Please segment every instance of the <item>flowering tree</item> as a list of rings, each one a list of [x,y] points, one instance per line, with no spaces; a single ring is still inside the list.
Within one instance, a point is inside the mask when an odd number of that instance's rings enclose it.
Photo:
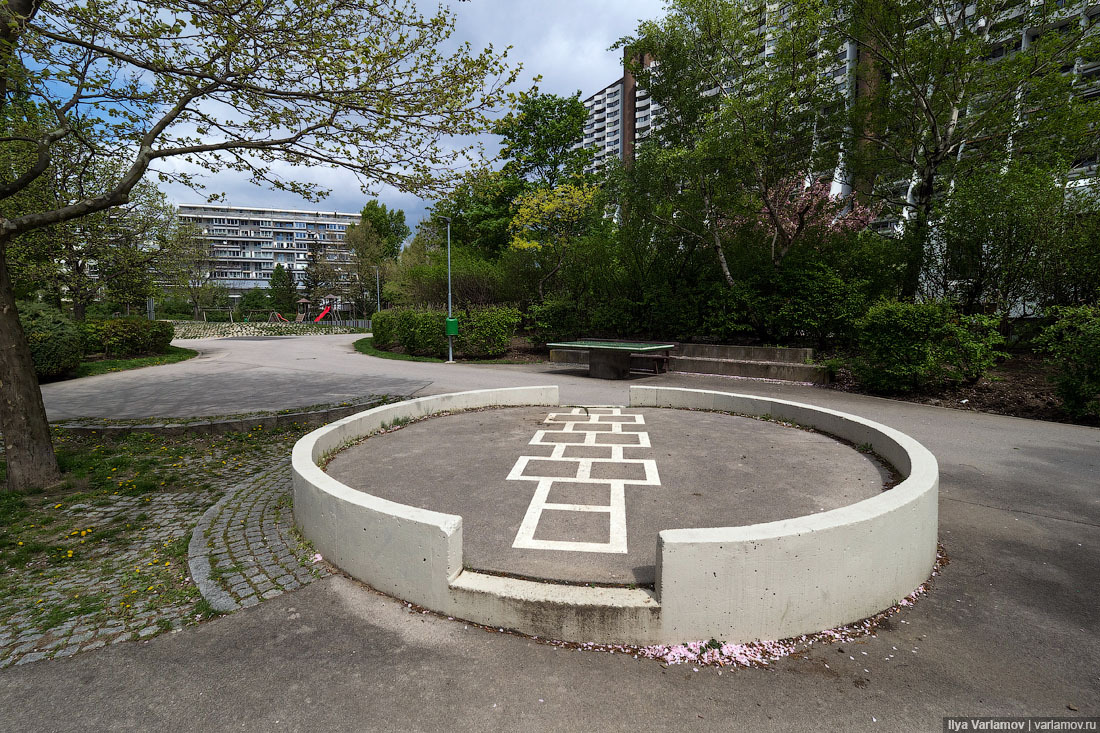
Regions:
[[[775,186],[762,190],[762,205],[759,215],[759,225],[770,237],[771,258],[776,267],[796,247],[806,241],[828,235],[858,232],[866,228],[875,217],[875,211],[852,196],[845,197],[830,194],[831,183],[824,180],[814,180],[808,185],[801,179],[791,177],[780,180]]]

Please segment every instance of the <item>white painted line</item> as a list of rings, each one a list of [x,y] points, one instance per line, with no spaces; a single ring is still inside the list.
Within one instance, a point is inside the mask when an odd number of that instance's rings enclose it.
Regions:
[[[646,424],[642,414],[624,413],[619,406],[597,410],[575,407],[569,413],[551,412],[543,422],[560,428],[537,430],[529,445],[553,447],[549,456],[520,456],[506,480],[537,481],[536,489],[513,543],[513,548],[526,549],[610,553],[627,553],[627,540],[625,505],[625,486],[660,486],[660,480],[655,459],[625,458],[625,449],[651,448],[649,433],[639,430],[624,431],[624,425],[635,426]],[[608,543],[538,540],[534,536],[545,511],[564,511],[608,514]],[[580,504],[547,503],[548,492],[555,482],[566,483],[606,484],[609,488],[609,506]],[[641,464],[645,479],[592,479],[593,468],[603,464]],[[573,476],[551,477],[527,473],[533,461],[568,463],[576,466]],[[569,457],[564,454],[569,447],[597,447],[610,449],[611,457]],[[635,435],[637,443],[602,442],[598,439],[602,435]]]

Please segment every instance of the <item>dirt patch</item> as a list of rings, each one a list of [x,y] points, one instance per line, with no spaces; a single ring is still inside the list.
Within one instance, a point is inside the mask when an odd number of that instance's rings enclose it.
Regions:
[[[937,390],[928,390],[908,395],[891,395],[894,399],[949,408],[998,414],[1046,421],[1096,425],[1096,421],[1075,420],[1062,409],[1053,385],[1054,368],[1040,356],[1033,354],[1017,354],[992,369],[990,373],[973,384],[954,385]],[[838,372],[833,388],[850,392],[863,392],[850,373],[843,369]]]
[[[512,338],[507,351],[505,355],[501,358],[507,361],[529,363],[543,362],[548,360],[549,356],[549,350],[545,347],[537,347],[526,337],[518,336]]]

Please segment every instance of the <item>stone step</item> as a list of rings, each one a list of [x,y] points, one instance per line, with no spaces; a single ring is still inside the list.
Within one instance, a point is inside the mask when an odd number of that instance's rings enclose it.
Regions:
[[[797,348],[741,346],[699,344],[690,344],[686,343],[681,345],[677,355],[692,358],[715,359],[803,364],[812,360],[814,356],[814,350],[809,348]]]
[[[560,363],[586,365],[589,364],[589,354],[588,350],[582,349],[551,349],[549,361],[552,363]],[[631,357],[631,370],[652,371],[653,367],[653,358],[644,356]]]
[[[670,371],[770,379],[821,384],[829,383],[829,372],[824,366],[783,361],[767,361],[671,356],[669,366]]]

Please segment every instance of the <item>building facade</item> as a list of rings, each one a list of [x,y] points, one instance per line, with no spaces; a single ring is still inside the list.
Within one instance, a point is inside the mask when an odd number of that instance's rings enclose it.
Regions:
[[[631,52],[628,48],[624,56],[624,76],[584,101],[588,114],[584,139],[577,147],[595,148],[596,156],[588,172],[598,172],[613,156],[626,163],[633,160],[636,147],[651,132],[660,126],[663,110],[636,81],[630,70]],[[1041,23],[1029,14],[1030,10],[1044,5],[1044,0],[1017,0],[1002,7],[994,18],[978,17],[974,5],[953,3],[948,11],[979,29],[987,27],[992,50],[987,59],[992,64],[1030,47],[1039,35],[1066,33],[1079,28],[1089,28],[1100,22],[1100,5],[1094,0],[1054,0],[1054,12],[1043,16]],[[859,54],[858,45],[849,39],[830,51],[819,51],[831,56],[826,73],[840,89],[842,96],[852,99],[866,92],[855,80]],[[765,38],[758,60],[763,65],[773,51],[772,30],[788,22],[789,3],[769,3],[760,4],[758,33]],[[1100,63],[1087,63],[1080,58],[1062,68],[1062,72],[1073,77],[1075,94],[1087,99],[1100,96]],[[1095,175],[1098,168],[1097,156],[1075,162],[1075,174],[1088,176]],[[834,180],[833,194],[846,194],[850,191],[842,171],[837,171]],[[640,60],[645,67],[657,65],[659,61],[648,56]],[[707,96],[719,93],[719,88],[715,87],[700,92]],[[937,16],[930,16],[924,23],[933,22]]]
[[[276,265],[280,264],[293,273],[296,282],[300,282],[307,263],[311,244],[322,244],[325,257],[337,265],[350,262],[351,253],[344,245],[345,233],[348,227],[359,222],[360,214],[259,208],[206,204],[186,204],[179,206],[179,218],[197,227],[211,248],[212,282],[228,288],[231,294],[238,294],[254,288],[267,286]]]

